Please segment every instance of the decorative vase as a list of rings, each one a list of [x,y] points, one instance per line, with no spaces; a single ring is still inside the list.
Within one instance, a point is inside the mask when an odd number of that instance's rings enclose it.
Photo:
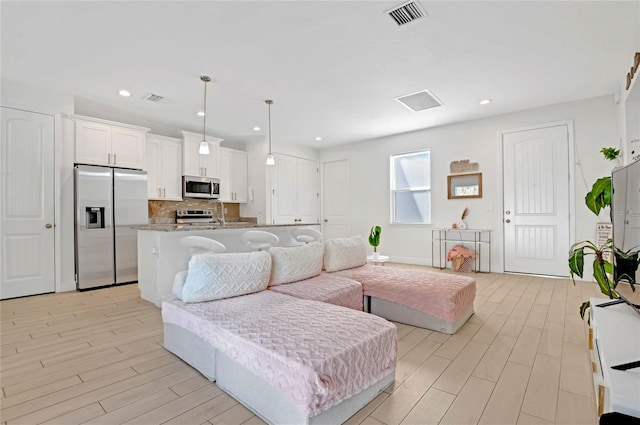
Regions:
[[[372,254],[373,261],[374,260],[378,260],[379,258],[379,253],[376,251],[375,250]]]
[[[457,229],[463,230],[467,229],[467,225],[465,221],[463,220],[462,220],[457,223]]]

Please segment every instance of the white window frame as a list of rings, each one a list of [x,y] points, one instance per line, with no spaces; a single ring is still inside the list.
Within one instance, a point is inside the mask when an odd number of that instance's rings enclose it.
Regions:
[[[395,189],[395,166],[394,168],[395,159],[403,157],[426,154],[429,156],[429,181],[431,181],[431,154],[430,149],[421,149],[423,150],[394,154],[390,155],[390,224],[407,225],[431,225],[432,211],[431,186],[419,186],[402,189]],[[396,221],[395,200],[395,193],[404,192],[416,192],[418,191],[427,191],[429,194],[429,217],[427,221],[419,222],[400,222]]]

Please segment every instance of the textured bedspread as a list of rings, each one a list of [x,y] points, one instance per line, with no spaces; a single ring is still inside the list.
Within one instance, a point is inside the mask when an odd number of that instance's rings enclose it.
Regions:
[[[351,278],[361,283],[365,295],[386,300],[407,306],[451,322],[455,321],[474,301],[476,290],[475,279],[469,277],[426,271],[364,265],[366,266],[335,272],[335,274]]]
[[[304,300],[269,291],[263,291],[258,293],[210,302],[186,304],[176,300],[162,303],[162,321],[177,325],[199,336],[279,390],[306,414],[313,416],[370,386],[394,370],[396,359],[396,327],[383,319],[366,313],[315,301]]]
[[[290,295],[299,298],[318,301],[363,311],[363,294],[362,285],[355,280],[340,276],[325,273],[314,277],[300,281],[270,287],[269,290]]]

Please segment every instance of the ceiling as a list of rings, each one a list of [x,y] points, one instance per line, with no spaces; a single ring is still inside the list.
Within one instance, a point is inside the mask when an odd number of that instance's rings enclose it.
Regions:
[[[640,1],[532,2],[508,1],[457,1],[419,2],[429,16],[399,28],[385,12],[403,1],[224,1],[56,2],[0,2],[1,23],[1,66],[2,78],[75,95],[76,113],[151,127],[153,132],[178,136],[178,130],[202,132],[202,118],[195,115],[203,103],[202,73],[213,77],[208,87],[207,133],[233,141],[263,140],[267,126],[267,99],[272,99],[272,143],[295,143],[321,148],[574,100],[616,93],[640,38]],[[445,106],[413,113],[393,98],[428,88]],[[157,104],[141,98],[150,92],[166,98]],[[128,99],[117,95],[123,87],[133,94]],[[494,99],[489,105],[478,105],[483,98]]]

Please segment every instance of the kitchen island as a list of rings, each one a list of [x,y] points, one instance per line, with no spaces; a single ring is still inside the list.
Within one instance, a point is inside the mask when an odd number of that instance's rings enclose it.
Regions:
[[[291,235],[291,230],[298,227],[308,227],[320,230],[319,223],[303,224],[275,225],[245,222],[230,222],[223,226],[219,225],[159,224],[135,227],[138,232],[138,282],[141,298],[151,302],[160,308],[164,298],[172,296],[172,288],[175,275],[178,271],[187,270],[190,257],[190,253],[181,246],[180,239],[185,236],[201,236],[213,239],[225,245],[227,252],[243,252],[254,251],[242,243],[240,238],[241,234],[248,230],[263,230],[276,234],[280,240],[277,246],[288,246],[301,245]]]

